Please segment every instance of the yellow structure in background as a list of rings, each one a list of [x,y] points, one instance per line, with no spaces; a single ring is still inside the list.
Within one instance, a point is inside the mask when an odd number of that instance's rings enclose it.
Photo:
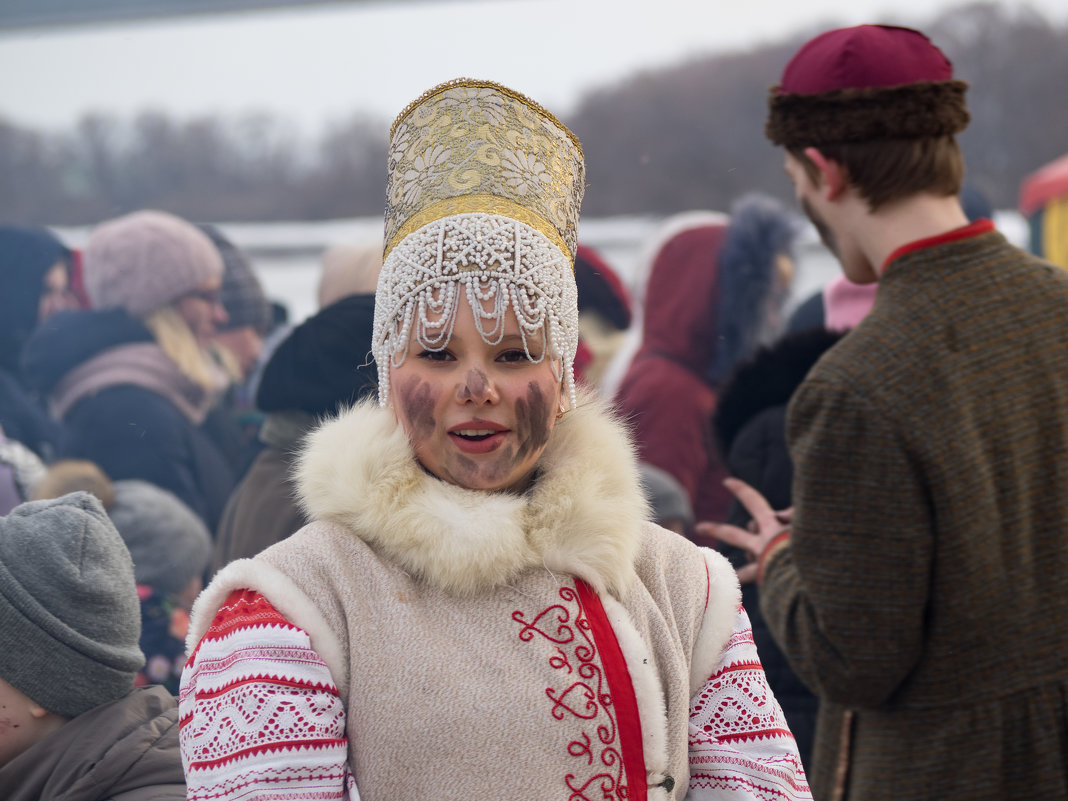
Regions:
[[[1041,240],[1041,255],[1047,260],[1062,267],[1068,269],[1068,195],[1052,201],[1045,206],[1043,215]]]

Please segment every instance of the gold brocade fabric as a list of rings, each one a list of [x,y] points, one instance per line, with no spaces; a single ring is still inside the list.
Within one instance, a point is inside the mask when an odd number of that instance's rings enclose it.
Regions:
[[[433,221],[450,215],[478,212],[501,215],[524,222],[545,235],[573,260],[577,243],[577,228],[584,187],[584,162],[580,144],[573,134],[549,112],[519,93],[490,82],[461,79],[431,89],[402,112],[393,125],[389,155],[385,223],[385,256],[406,236]]]

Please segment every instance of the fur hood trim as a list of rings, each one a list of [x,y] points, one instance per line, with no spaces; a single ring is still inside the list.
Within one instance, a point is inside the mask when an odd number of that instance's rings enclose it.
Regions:
[[[379,408],[373,400],[361,403],[320,426],[308,436],[294,472],[298,498],[309,519],[339,523],[407,572],[452,593],[467,596],[507,582],[522,571],[538,566],[579,576],[599,592],[620,596],[632,579],[643,523],[650,515],[641,487],[634,450],[622,424],[597,401],[585,399],[558,421],[537,467],[538,477],[528,492],[518,495],[471,490],[442,481],[421,468],[392,410]]]

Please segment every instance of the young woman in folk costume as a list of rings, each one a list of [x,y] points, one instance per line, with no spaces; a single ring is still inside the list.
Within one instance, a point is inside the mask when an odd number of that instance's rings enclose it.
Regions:
[[[401,114],[391,132],[384,263],[377,291],[373,346],[380,381],[379,401],[356,406],[311,433],[298,463],[296,490],[313,523],[252,559],[231,563],[197,601],[180,697],[182,750],[190,798],[536,799],[810,798],[795,744],[758,662],[734,573],[724,559],[648,522],[632,446],[620,422],[596,402],[576,395],[571,369],[579,332],[572,262],[585,172],[580,144],[558,120],[528,99],[496,84],[460,79],[430,90]]]

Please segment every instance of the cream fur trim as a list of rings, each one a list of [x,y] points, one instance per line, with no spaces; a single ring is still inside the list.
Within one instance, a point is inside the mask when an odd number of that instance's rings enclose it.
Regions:
[[[741,600],[741,591],[736,572],[723,555],[710,549],[701,548],[708,569],[709,581],[709,591],[706,609],[694,648],[690,678],[690,698],[700,690],[716,668],[733,632]]]
[[[213,619],[229,595],[236,590],[247,589],[260,593],[291,623],[307,633],[313,649],[325,662],[345,705],[349,688],[347,665],[340,642],[315,605],[288,576],[262,560],[240,559],[229,564],[216,575],[209,585],[198,597],[193,606],[186,642],[187,653],[191,653],[209,628]]]
[[[468,596],[486,588],[503,585],[524,570],[539,566],[585,579],[596,591],[620,594],[634,577],[633,565],[648,509],[640,484],[634,451],[622,425],[597,402],[585,399],[559,421],[538,464],[539,478],[527,493],[520,495],[469,490],[437,479],[420,467],[392,410],[379,408],[371,399],[327,422],[310,434],[294,472],[298,498],[310,519],[337,522],[383,553],[405,571],[453,593]]]
[[[623,605],[609,596],[601,596],[602,606],[615,634],[629,672],[637,703],[642,735],[642,744],[647,780],[652,785],[660,784],[667,775],[668,769],[667,738],[667,715],[665,701],[652,653],[640,635]]]

